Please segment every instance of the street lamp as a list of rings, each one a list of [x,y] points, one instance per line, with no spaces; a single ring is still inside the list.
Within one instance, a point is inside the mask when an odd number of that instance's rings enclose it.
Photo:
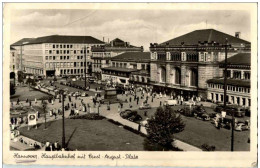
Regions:
[[[61,89],[59,93],[61,94],[62,98],[62,116],[63,114],[62,119],[62,148],[65,149],[65,123],[64,118],[65,120],[64,115],[64,91]]]
[[[44,111],[45,119],[45,126],[44,130],[48,129],[46,127],[46,104],[48,104],[44,101],[43,100],[42,106]]]

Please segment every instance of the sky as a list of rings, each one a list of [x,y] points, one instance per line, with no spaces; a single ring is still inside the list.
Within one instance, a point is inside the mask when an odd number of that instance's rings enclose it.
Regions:
[[[161,43],[195,30],[201,29],[212,28],[226,33],[231,35],[235,35],[235,32],[241,32],[241,38],[250,41],[250,13],[245,11],[225,10],[92,10],[88,9],[84,10],[52,9],[31,9],[27,10],[18,10],[12,11],[11,20],[11,44],[23,38],[32,38],[56,34],[59,35],[81,35],[92,36],[103,41],[104,36],[106,42],[118,38],[128,42],[133,45],[138,46],[144,46],[145,51],[149,51],[150,43]]]

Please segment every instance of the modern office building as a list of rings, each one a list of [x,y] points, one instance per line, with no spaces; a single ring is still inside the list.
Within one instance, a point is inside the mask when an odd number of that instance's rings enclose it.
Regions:
[[[19,56],[21,59],[21,63],[20,61],[22,71],[33,74],[38,75],[51,76],[55,75],[60,76],[66,76],[71,75],[80,76],[84,75],[85,71],[85,63],[87,68],[86,73],[91,73],[91,66],[92,62],[91,57],[91,47],[95,46],[99,46],[105,43],[93,37],[89,36],[74,36],[54,35],[50,35],[52,36],[47,36],[35,38],[26,38],[19,41],[11,45],[13,47],[18,49]],[[84,59],[86,54],[86,60]]]
[[[127,52],[122,54],[121,54],[112,58],[111,59],[111,63],[109,67],[105,67],[101,68],[102,70],[102,80],[107,81],[109,81],[115,84],[128,85],[132,82],[141,83],[145,85],[149,84],[150,78],[150,53],[148,52]]]
[[[207,81],[215,77],[219,77],[220,75],[219,63],[225,59],[225,50],[226,38],[230,46],[228,48],[228,58],[238,53],[250,53],[251,47],[251,43],[240,38],[238,33],[234,36],[212,29],[203,29],[201,30],[196,30],[181,36],[175,38],[160,44],[150,44],[151,62],[151,80],[150,82],[153,86],[155,90],[176,96],[181,95],[184,99],[188,99],[194,96],[198,96],[206,100],[207,98]],[[242,57],[246,55],[241,55]]]
[[[100,46],[92,47],[92,57],[93,61],[92,68],[94,76],[95,76],[99,79],[101,79],[101,68],[107,67],[110,66],[111,61],[111,57],[112,58],[126,52],[143,52],[143,47],[137,47],[129,44],[131,43],[127,42],[126,42],[118,38],[117,38],[104,45]]]
[[[247,107],[251,106],[250,90],[251,68],[251,54],[249,53],[239,53],[227,59],[228,64],[227,65],[227,95],[226,99],[230,104],[234,104],[242,106]],[[208,86],[208,93],[207,98],[213,102],[224,102],[224,75],[223,77],[224,71],[224,62],[225,61],[221,62],[219,68],[221,73],[219,78],[215,78],[207,80]]]

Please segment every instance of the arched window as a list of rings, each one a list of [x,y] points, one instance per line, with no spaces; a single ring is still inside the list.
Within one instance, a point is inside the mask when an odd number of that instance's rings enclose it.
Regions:
[[[181,72],[180,68],[176,67],[175,70],[175,84],[181,84]]]
[[[198,86],[198,73],[196,69],[191,69],[190,74],[190,86]]]
[[[158,81],[162,82],[166,82],[166,71],[165,67],[161,66],[163,67],[160,67],[159,72],[159,78],[160,80]]]

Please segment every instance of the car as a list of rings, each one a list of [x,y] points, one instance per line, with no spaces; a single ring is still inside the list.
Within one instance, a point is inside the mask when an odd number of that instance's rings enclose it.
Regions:
[[[86,92],[82,92],[81,95],[81,97],[87,97],[88,95]]]
[[[127,109],[127,110],[120,112],[120,116],[125,119],[127,119],[132,116],[135,115],[137,115],[137,111],[132,111],[134,110]]]
[[[72,78],[72,81],[76,81],[76,78]]]
[[[135,116],[135,114],[133,115],[132,116],[128,118],[128,120],[134,122],[142,120],[142,117],[140,115],[136,114]]]
[[[196,104],[196,102],[191,100],[189,101],[185,101],[184,100],[183,105],[191,106],[195,106]]]
[[[165,100],[165,104],[170,106],[174,106],[178,105],[178,100],[174,100],[170,99],[169,100]]]
[[[236,131],[241,131],[248,130],[249,129],[248,125],[247,125],[243,123],[238,123],[235,128]]]
[[[147,109],[151,109],[151,106],[148,104],[143,104],[145,105],[141,105],[139,108],[140,110]]]
[[[226,110],[224,110],[224,106],[222,105],[220,105],[216,107],[215,110],[216,112],[221,113],[222,111],[226,111],[227,116],[228,115],[232,115],[233,112],[235,114],[233,115],[237,117],[241,117],[245,116],[245,112],[246,112],[245,108],[240,107],[238,106],[232,105],[228,105],[226,106]]]

